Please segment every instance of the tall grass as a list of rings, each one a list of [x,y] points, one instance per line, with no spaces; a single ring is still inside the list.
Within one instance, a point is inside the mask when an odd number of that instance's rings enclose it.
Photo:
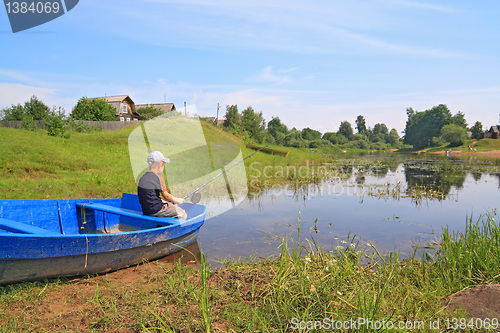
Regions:
[[[499,225],[496,223],[492,214],[486,214],[480,218],[477,222],[473,222],[472,217],[468,219],[465,233],[457,232],[451,232],[448,227],[444,228],[440,248],[435,257],[436,272],[439,272],[444,282],[448,285],[455,289],[461,289],[471,285],[485,284],[489,283],[500,282],[500,245],[500,232]]]
[[[210,273],[208,265],[202,253],[201,252],[200,269],[199,267],[200,272],[201,288],[197,297],[203,323],[204,331],[210,333],[212,320],[213,320],[212,315],[211,293],[208,280]]]

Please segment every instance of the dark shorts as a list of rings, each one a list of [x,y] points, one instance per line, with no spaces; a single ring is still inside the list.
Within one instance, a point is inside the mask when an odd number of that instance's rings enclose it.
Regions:
[[[181,219],[186,220],[187,216],[187,213],[181,208],[178,205],[168,202],[164,204],[162,209],[153,215],[153,216],[160,217],[172,217]]]

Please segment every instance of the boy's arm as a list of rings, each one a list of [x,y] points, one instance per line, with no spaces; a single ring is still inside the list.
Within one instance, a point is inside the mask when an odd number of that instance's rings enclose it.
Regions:
[[[181,204],[185,201],[184,200],[183,198],[179,198],[175,197],[166,190],[165,190],[161,192],[161,194],[164,200],[172,202],[175,204]]]
[[[163,178],[161,176],[160,178],[162,190],[161,195],[162,196],[164,200],[172,202],[175,204],[182,204],[184,201],[184,199],[175,197],[167,191],[165,183]]]

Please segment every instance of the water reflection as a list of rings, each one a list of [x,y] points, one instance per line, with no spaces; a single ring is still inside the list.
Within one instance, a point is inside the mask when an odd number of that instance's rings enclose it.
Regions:
[[[299,227],[304,242],[313,242],[327,249],[332,249],[353,237],[362,244],[367,245],[372,243],[381,251],[397,250],[404,254],[410,252],[415,241],[427,243],[439,237],[442,226],[448,225],[451,230],[464,231],[467,217],[478,219],[481,213],[494,212],[499,208],[498,197],[500,186],[500,172],[482,167],[471,169],[466,161],[448,161],[444,158],[428,159],[407,159],[363,160],[361,166],[348,160],[332,167],[334,176],[321,182],[307,183],[297,181],[285,186],[277,186],[255,193],[235,208],[207,220],[200,232],[199,241],[204,253],[212,263],[221,258],[258,258],[278,255],[282,238],[296,243]],[[421,188],[420,198],[411,197]],[[440,196],[433,195],[436,191]]]
[[[418,161],[405,162],[404,166],[406,182],[409,189],[414,189],[423,187],[431,190],[438,191],[445,197],[450,193],[452,186],[459,190],[463,187],[467,174],[464,169],[459,167],[452,170],[440,168],[441,167],[435,165],[435,161],[429,160],[420,160]]]

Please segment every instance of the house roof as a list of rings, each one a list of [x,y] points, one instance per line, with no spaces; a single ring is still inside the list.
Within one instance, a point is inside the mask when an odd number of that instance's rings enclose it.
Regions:
[[[92,99],[102,99],[106,101],[106,102],[114,107],[118,110],[120,107],[121,103],[127,100],[129,101],[131,110],[131,114],[136,115],[137,115],[135,104],[131,98],[127,95],[119,95],[117,96],[109,96],[99,97],[89,98]]]
[[[145,108],[149,106],[150,106],[154,107],[171,111],[176,109],[174,103],[151,103],[147,104],[136,104],[136,108]]]
[[[493,126],[490,128],[490,132],[494,132],[499,133],[500,131],[498,127],[499,126]]]
[[[110,103],[115,102],[121,102],[126,99],[128,98],[129,99],[133,102],[131,98],[127,95],[121,95],[117,96],[110,96],[91,98],[94,99],[103,99]]]

